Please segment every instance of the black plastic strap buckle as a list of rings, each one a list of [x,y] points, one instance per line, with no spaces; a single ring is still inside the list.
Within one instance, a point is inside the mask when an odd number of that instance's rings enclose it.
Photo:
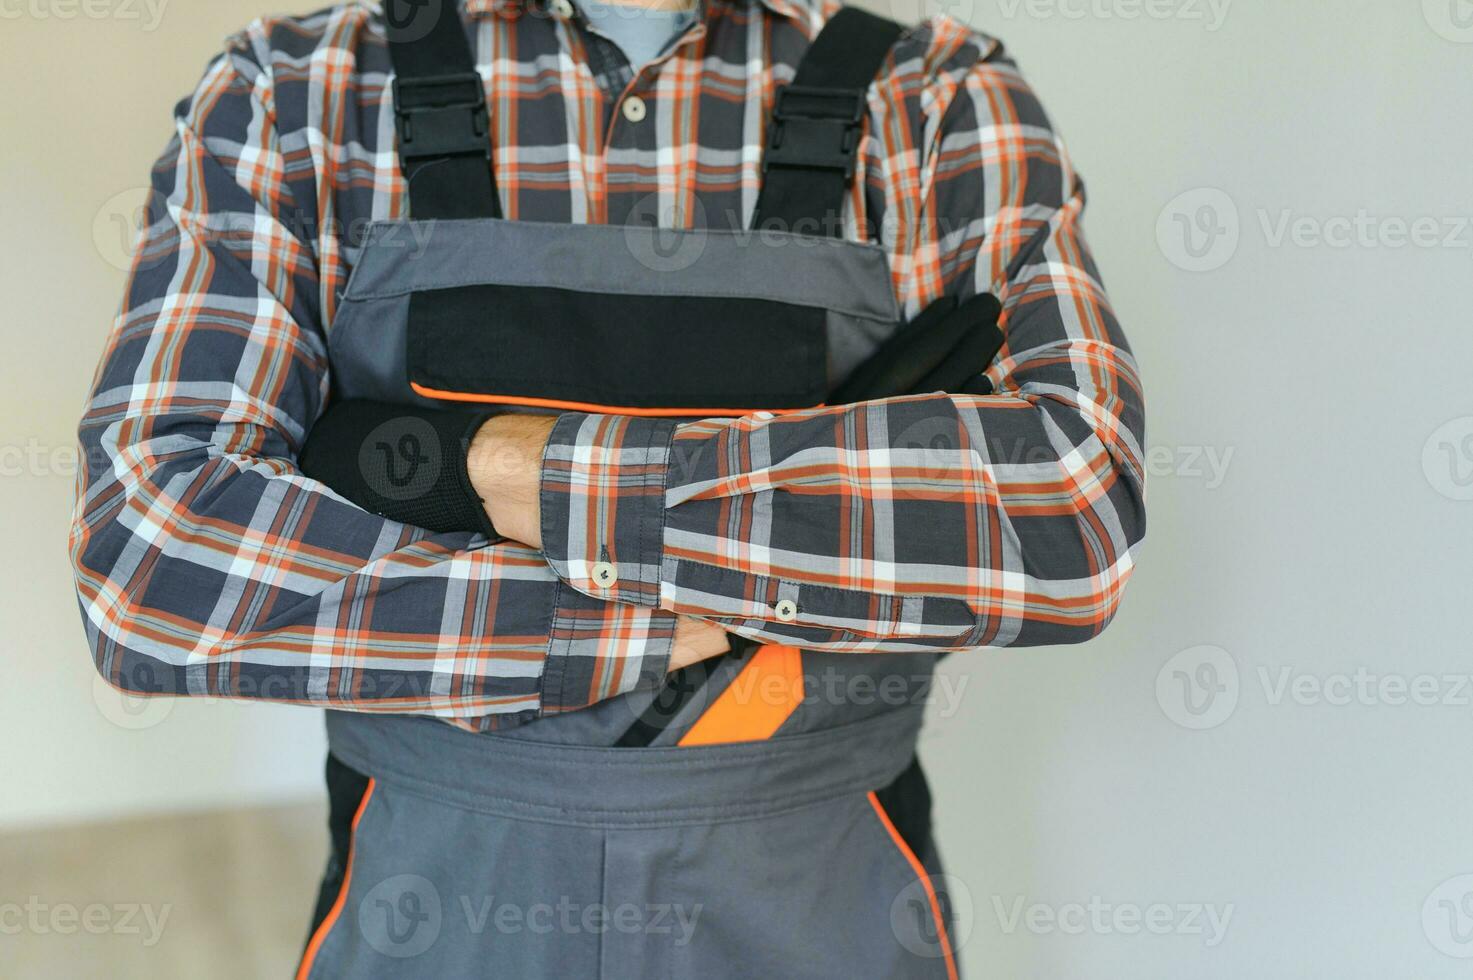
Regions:
[[[764,173],[773,166],[831,170],[842,172],[847,182],[855,173],[859,140],[866,111],[866,94],[864,90],[789,85],[778,91],[763,161]]]
[[[436,76],[395,78],[393,84],[396,123],[400,145],[400,157],[406,160],[474,154],[489,157],[488,118],[483,81],[477,72],[468,72]]]

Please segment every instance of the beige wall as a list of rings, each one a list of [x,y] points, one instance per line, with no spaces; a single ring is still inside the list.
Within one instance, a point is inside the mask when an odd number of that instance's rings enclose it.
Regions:
[[[320,720],[311,712],[278,707],[167,701],[128,705],[94,679],[70,582],[65,542],[75,466],[74,431],[88,385],[121,293],[126,265],[125,231],[134,221],[151,165],[171,134],[171,107],[190,89],[225,36],[273,5],[200,2],[108,0],[89,9],[112,16],[90,18],[65,0],[0,0],[0,206],[0,294],[6,298],[0,318],[5,354],[0,359],[0,525],[5,543],[0,568],[0,827],[291,796],[311,792],[320,770]],[[286,4],[304,12],[321,4]]]
[[[1138,577],[1111,633],[1087,648],[957,656],[946,666],[960,705],[937,719],[924,748],[935,777],[941,842],[973,904],[966,951],[977,972],[1006,977],[1454,977],[1467,967],[1449,924],[1473,866],[1473,791],[1462,766],[1473,712],[1455,677],[1470,673],[1473,511],[1473,167],[1473,34],[1454,19],[1458,1],[959,0],[949,8],[1005,38],[1041,91],[1090,185],[1088,230],[1148,379],[1152,443],[1151,530]],[[0,175],[5,338],[0,503],[7,557],[0,561],[0,744],[4,744],[0,825],[309,793],[320,757],[316,719],[307,711],[181,702],[144,731],[126,731],[96,702],[62,548],[71,486],[66,460],[15,469],[15,450],[64,451],[121,284],[114,223],[167,135],[169,110],[225,33],[266,4],[169,3],[155,31],[138,22],[5,18]],[[1168,936],[1089,924],[1078,936],[1046,922],[1095,897],[1117,910],[1210,903],[1231,914],[1225,939],[1212,947],[1175,913]],[[1201,217],[1230,232],[1194,259],[1180,222]],[[1399,223],[1435,221],[1437,244],[1397,245]],[[1409,703],[1398,687],[1431,682],[1438,703]],[[1215,675],[1222,691],[1190,686]]]

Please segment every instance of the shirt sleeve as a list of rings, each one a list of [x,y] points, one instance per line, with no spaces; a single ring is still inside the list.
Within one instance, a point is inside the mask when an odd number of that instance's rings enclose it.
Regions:
[[[764,417],[673,423],[667,420],[571,414],[559,419],[546,455],[543,482],[544,548],[556,573],[580,591],[712,620],[755,640],[840,652],[945,650],[1080,642],[1098,634],[1115,614],[1144,534],[1143,403],[1137,368],[1080,229],[1083,187],[1031,90],[1006,59],[979,59],[954,82],[917,180],[921,198],[911,246],[891,242],[899,291],[912,315],[940,294],[999,296],[1006,345],[987,371],[992,395],[919,395]]]
[[[666,611],[590,597],[560,583],[538,551],[471,533],[432,533],[367,513],[300,472],[296,455],[327,394],[329,369],[322,310],[332,302],[321,271],[323,246],[304,237],[303,150],[287,151],[275,136],[271,77],[243,50],[233,49],[212,63],[197,91],[176,110],[176,133],[154,171],[142,242],[80,426],[83,462],[69,544],[82,613],[97,667],[114,687],[141,694],[247,697],[369,711],[434,714],[484,729],[577,708],[660,679],[666,670],[676,617]]]

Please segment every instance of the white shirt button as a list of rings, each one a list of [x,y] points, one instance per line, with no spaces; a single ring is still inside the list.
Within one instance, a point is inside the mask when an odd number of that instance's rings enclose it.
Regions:
[[[625,119],[632,123],[638,123],[646,119],[647,109],[645,101],[637,95],[631,95],[622,102],[622,113]]]
[[[592,580],[597,587],[606,589],[612,587],[618,580],[617,570],[613,564],[608,562],[598,562],[592,566],[591,575]]]
[[[555,17],[565,20],[570,19],[574,14],[574,9],[570,0],[551,0],[549,8]]]
[[[790,599],[785,599],[777,602],[774,608],[775,613],[778,619],[783,622],[791,622],[797,619],[798,609],[796,602]]]

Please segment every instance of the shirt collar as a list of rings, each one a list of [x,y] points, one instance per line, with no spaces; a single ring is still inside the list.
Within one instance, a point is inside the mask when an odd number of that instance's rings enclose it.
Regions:
[[[516,15],[525,10],[527,6],[541,2],[541,0],[462,0],[467,14],[474,16],[489,14]],[[758,3],[775,15],[796,19],[804,19],[810,16],[813,8],[819,4],[822,0],[728,0],[734,3]]]

